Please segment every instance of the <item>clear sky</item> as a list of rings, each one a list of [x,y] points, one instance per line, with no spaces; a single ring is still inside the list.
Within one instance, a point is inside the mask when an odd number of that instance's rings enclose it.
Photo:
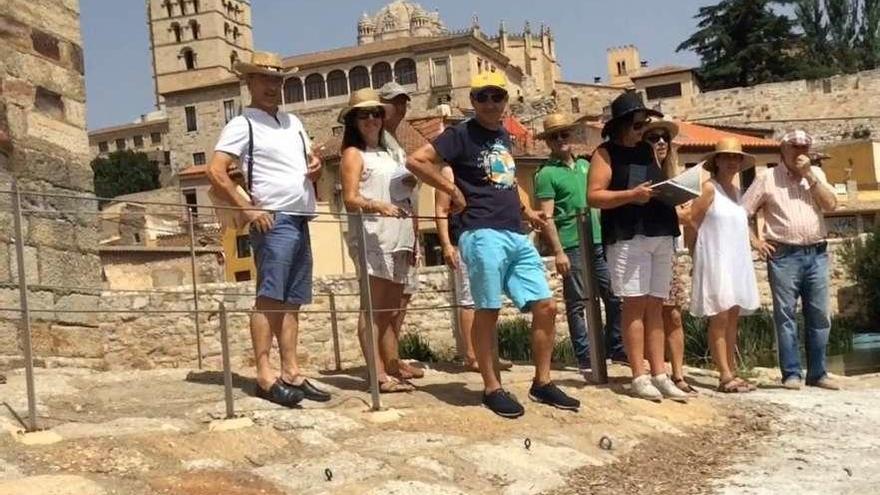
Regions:
[[[451,30],[470,26],[473,15],[477,14],[484,32],[496,32],[502,18],[510,32],[520,31],[528,19],[536,32],[542,21],[552,28],[557,41],[557,53],[564,80],[591,82],[594,76],[606,77],[605,50],[609,47],[633,43],[639,48],[641,57],[653,66],[668,64],[698,65],[697,57],[691,52],[676,53],[675,48],[695,30],[694,16],[700,6],[712,3],[705,0],[426,0],[417,3],[429,10],[439,9],[442,18]],[[90,129],[128,122],[153,109],[153,91],[144,0],[80,0],[83,40],[85,50],[88,124]],[[382,0],[252,0],[255,44],[258,49],[275,51],[287,56],[356,44],[356,23],[363,10],[372,14],[389,1]]]

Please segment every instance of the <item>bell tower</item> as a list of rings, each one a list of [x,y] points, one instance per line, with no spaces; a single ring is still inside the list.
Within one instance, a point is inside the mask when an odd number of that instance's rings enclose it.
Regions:
[[[232,66],[236,60],[249,60],[253,49],[251,6],[249,0],[146,0],[155,94],[157,108],[164,105],[164,94],[188,89],[222,81],[234,77]]]

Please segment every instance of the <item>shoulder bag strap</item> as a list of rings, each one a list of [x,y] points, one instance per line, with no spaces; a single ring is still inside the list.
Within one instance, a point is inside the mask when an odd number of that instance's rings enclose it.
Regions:
[[[247,157],[248,163],[248,171],[247,182],[248,192],[250,193],[252,189],[253,173],[254,164],[253,153],[254,142],[253,137],[253,130],[251,122],[246,116],[242,115],[245,119],[247,123],[248,129],[248,153]]]

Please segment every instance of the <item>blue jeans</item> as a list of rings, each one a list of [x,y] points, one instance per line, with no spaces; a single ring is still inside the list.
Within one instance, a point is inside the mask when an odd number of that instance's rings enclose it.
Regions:
[[[590,343],[585,315],[586,282],[584,278],[583,263],[580,247],[564,250],[571,264],[571,272],[563,278],[563,292],[566,314],[572,345],[580,367],[587,368],[591,367]],[[621,338],[620,326],[621,312],[620,299],[615,296],[611,289],[610,274],[605,257],[603,245],[599,244],[593,247],[593,263],[600,295],[605,308],[605,338],[606,356],[621,360],[625,355]]]
[[[791,377],[802,377],[799,348],[798,324],[795,318],[797,299],[801,298],[805,324],[805,341],[807,364],[806,383],[812,384],[826,376],[825,356],[830,330],[828,283],[828,257],[825,243],[806,246],[778,244],[775,252],[768,261],[768,273],[774,308],[773,314],[777,335],[778,356],[783,381]]]

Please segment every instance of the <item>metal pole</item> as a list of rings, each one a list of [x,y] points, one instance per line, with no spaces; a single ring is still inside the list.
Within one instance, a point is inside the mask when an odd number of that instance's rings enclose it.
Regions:
[[[585,301],[588,332],[591,345],[590,355],[592,366],[592,378],[595,383],[604,384],[608,383],[605,349],[605,342],[604,329],[602,324],[598,285],[595,274],[593,241],[592,236],[590,209],[588,208],[579,212],[577,220],[580,240],[580,248],[584,273],[585,289]]]
[[[353,217],[355,221],[355,225],[358,230],[358,250],[359,278],[361,298],[362,303],[366,303],[366,323],[367,335],[366,342],[367,358],[366,358],[369,374],[372,405],[372,410],[377,411],[381,409],[377,364],[375,360],[377,343],[374,326],[373,304],[366,259],[366,233],[362,214],[359,213]]]
[[[187,207],[188,226],[190,241],[191,270],[192,278],[192,289],[194,300],[194,319],[196,335],[196,340],[198,359],[198,369],[202,371],[203,365],[203,358],[201,342],[201,337],[199,315],[199,299],[197,283],[197,274],[195,252],[194,219],[192,207]]]
[[[448,282],[450,289],[450,302],[453,328],[454,332],[454,337],[458,345],[458,354],[466,360],[465,351],[467,343],[464,340],[461,333],[461,329],[460,312],[458,306],[459,297],[457,289],[456,278],[456,273],[454,268],[448,266]]]
[[[341,371],[341,359],[339,339],[338,328],[338,319],[337,319],[335,294],[331,291],[329,294],[329,304],[331,323],[332,340],[334,353],[335,365],[335,371]]]
[[[234,405],[232,389],[232,377],[230,359],[227,322],[227,315],[225,305],[222,301],[219,306],[219,317],[221,344],[222,360],[224,384],[224,390],[226,410],[226,419],[234,418]]]
[[[13,196],[12,201],[15,235],[15,246],[17,263],[21,313],[22,343],[25,363],[28,412],[27,431],[37,431],[35,386],[32,347],[32,336],[31,321],[28,300],[28,293],[24,255],[24,238],[22,225],[21,196],[17,181],[13,178],[12,185]]]

